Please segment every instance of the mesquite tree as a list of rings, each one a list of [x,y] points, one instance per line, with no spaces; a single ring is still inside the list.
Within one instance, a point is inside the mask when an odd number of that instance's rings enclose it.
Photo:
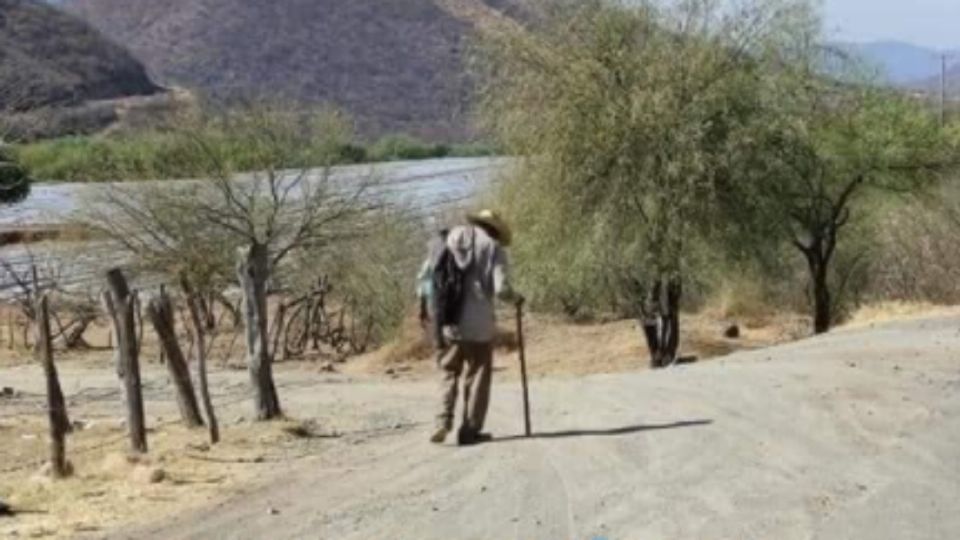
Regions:
[[[912,193],[935,183],[942,174],[954,167],[956,152],[934,114],[914,99],[861,80],[840,82],[817,75],[812,66],[817,59],[833,53],[815,45],[814,35],[791,53],[777,72],[762,137],[766,142],[766,151],[753,163],[752,174],[765,176],[761,181],[746,185],[760,189],[761,204],[769,214],[768,224],[772,224],[802,254],[808,270],[815,333],[826,333],[838,317],[836,296],[843,291],[845,281],[835,267],[836,256],[842,250],[844,234],[853,220],[864,217],[873,207],[870,195],[879,191],[897,194]],[[832,65],[842,65],[839,58]]]
[[[651,2],[582,1],[550,3],[524,26],[506,23],[485,28],[477,60],[483,77],[481,111],[487,125],[510,152],[524,157],[514,181],[506,182],[502,199],[517,227],[517,257],[537,260],[523,287],[534,292],[534,302],[555,304],[574,316],[587,309],[601,310],[609,308],[640,319],[655,368],[674,361],[679,343],[679,309],[684,283],[705,264],[699,249],[714,242],[723,208],[718,196],[758,146],[755,138],[763,89],[764,50],[778,45],[778,36],[805,4],[760,2],[737,9],[712,1],[682,2],[670,9]]]

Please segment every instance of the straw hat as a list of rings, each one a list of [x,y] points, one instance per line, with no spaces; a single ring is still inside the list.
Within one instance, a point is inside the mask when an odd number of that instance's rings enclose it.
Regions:
[[[489,209],[484,209],[477,212],[472,213],[467,216],[469,222],[476,225],[484,225],[493,229],[497,232],[499,243],[505,247],[510,246],[512,239],[512,232],[509,226],[500,216],[496,211]]]

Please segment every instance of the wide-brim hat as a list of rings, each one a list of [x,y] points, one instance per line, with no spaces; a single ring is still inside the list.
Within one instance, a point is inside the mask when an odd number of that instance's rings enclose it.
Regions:
[[[496,211],[489,209],[482,209],[482,210],[468,214],[467,220],[476,225],[485,225],[495,230],[498,236],[498,241],[505,247],[510,245],[512,241],[512,232],[509,226]]]

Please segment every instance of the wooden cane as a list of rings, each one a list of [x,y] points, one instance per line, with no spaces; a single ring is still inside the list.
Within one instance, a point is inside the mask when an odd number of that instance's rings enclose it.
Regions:
[[[523,309],[522,304],[517,304],[517,311],[516,315],[517,327],[517,335],[523,395],[525,430],[526,437],[530,437],[532,432],[531,429],[531,423],[528,386],[525,356],[525,345],[523,333]]]

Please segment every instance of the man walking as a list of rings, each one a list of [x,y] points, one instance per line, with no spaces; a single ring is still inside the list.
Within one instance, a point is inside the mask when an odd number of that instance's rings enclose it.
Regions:
[[[508,278],[508,264],[505,248],[511,243],[511,232],[507,224],[493,210],[483,210],[467,217],[468,224],[450,229],[443,246],[452,256],[463,277],[462,301],[458,323],[443,328],[443,345],[439,354],[439,367],[442,373],[441,390],[441,409],[437,419],[437,427],[430,442],[441,444],[452,429],[459,379],[465,368],[466,374],[463,387],[464,403],[464,418],[458,433],[458,444],[469,445],[490,440],[490,435],[482,432],[488,407],[492,377],[493,344],[496,328],[495,299],[519,304],[523,304],[523,297],[512,290]]]

